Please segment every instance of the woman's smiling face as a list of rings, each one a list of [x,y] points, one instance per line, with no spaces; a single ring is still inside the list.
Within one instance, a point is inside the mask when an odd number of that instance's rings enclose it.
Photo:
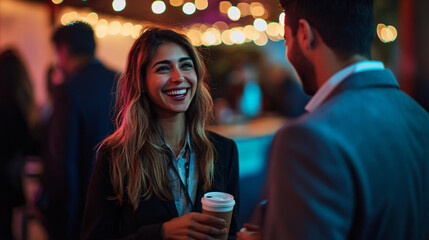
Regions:
[[[198,79],[192,59],[184,48],[173,42],[167,42],[162,44],[158,47],[152,60],[147,66],[146,77],[146,90],[150,99],[155,105],[156,111],[160,117],[176,115],[180,113],[184,113],[188,108],[195,94]]]

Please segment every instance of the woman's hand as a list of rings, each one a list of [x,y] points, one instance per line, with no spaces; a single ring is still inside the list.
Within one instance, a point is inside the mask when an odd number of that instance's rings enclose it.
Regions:
[[[172,239],[176,240],[183,239],[213,239],[213,236],[218,236],[226,233],[227,232],[225,220],[210,215],[194,212],[188,214],[181,217],[174,218],[167,222],[162,225],[162,235],[163,239]]]

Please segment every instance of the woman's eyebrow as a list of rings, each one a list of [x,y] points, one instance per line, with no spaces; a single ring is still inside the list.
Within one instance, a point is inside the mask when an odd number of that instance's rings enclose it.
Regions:
[[[162,64],[169,64],[172,62],[169,60],[162,60],[157,62],[153,65],[152,69],[153,68],[157,65]],[[193,60],[189,57],[182,57],[184,58],[180,58],[179,61],[180,62],[186,61],[189,60]]]

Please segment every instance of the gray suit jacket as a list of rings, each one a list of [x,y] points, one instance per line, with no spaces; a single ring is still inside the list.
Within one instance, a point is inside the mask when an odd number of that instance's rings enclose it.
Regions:
[[[320,107],[314,111],[288,123],[276,134],[271,148],[267,195],[268,203],[264,226],[264,239],[419,239],[424,239],[429,233],[429,114],[400,89],[390,70],[379,70],[354,74],[344,80]]]

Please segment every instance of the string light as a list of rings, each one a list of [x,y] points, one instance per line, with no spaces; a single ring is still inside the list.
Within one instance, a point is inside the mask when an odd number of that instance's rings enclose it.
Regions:
[[[213,24],[205,24],[197,23],[192,25],[192,27],[183,29],[191,41],[192,45],[199,46],[203,45],[212,46],[222,44],[228,45],[241,44],[252,41],[258,46],[263,46],[267,44],[268,40],[277,41],[283,39],[284,31],[280,21],[281,17],[279,15],[279,23],[275,22],[267,23],[264,19],[258,18],[254,20],[254,25],[247,25],[243,27],[235,27],[230,29],[227,23],[220,21]],[[98,14],[94,12],[86,13],[78,13],[73,11],[62,14],[61,23],[65,25],[73,21],[80,20],[86,21],[94,27],[94,32],[98,38],[103,38],[109,35],[120,35],[126,37],[138,38],[143,27],[141,24],[133,24],[129,22],[122,22],[117,20],[111,21],[104,19],[99,19]],[[383,42],[394,41],[397,35],[396,28],[382,24],[377,27],[380,38]],[[155,5],[155,10],[164,5],[165,12],[165,5],[163,1],[157,0],[151,5]],[[230,9],[237,9],[241,13],[240,8],[231,6]],[[196,9],[195,4],[191,3],[195,8],[194,13]],[[156,4],[162,3],[157,8]],[[239,24],[232,24],[236,26]]]
[[[114,0],[112,3],[112,5],[113,9],[117,12],[124,10],[124,9],[126,6],[126,1],[124,0]]]
[[[181,6],[184,2],[183,0],[170,0],[170,5],[174,6],[175,7]]]
[[[208,1],[206,0],[195,0],[195,7],[199,10],[203,10],[207,8],[208,6]]]
[[[151,7],[152,11],[156,14],[161,14],[166,10],[166,6],[164,2],[159,0],[153,2]]]
[[[196,10],[195,4],[190,2],[188,2],[184,4],[182,8],[183,12],[188,15],[189,15],[193,14]]]
[[[239,8],[238,8],[234,6],[233,6],[228,9],[228,16],[231,20],[236,21],[240,19],[241,14]]]

